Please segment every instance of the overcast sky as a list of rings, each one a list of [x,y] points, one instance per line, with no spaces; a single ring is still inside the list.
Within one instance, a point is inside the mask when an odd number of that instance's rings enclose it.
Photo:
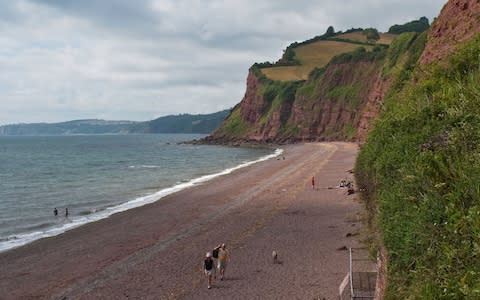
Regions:
[[[426,16],[431,21],[438,15],[446,0],[419,1],[415,0],[311,0],[270,0],[266,1],[252,0],[225,1],[187,0],[0,0],[0,125],[15,123],[52,122],[89,118],[116,120],[148,120],[169,114],[188,113],[210,113],[232,107],[240,101],[244,93],[248,68],[255,62],[276,61],[286,46],[295,41],[301,41],[324,33],[329,25],[333,25],[336,31],[357,27],[373,27],[386,32],[390,26]]]

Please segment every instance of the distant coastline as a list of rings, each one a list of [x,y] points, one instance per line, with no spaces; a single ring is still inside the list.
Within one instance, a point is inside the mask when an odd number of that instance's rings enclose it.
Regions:
[[[144,122],[128,121],[127,120],[115,121],[92,119],[77,120],[55,123],[29,123],[11,124],[0,126],[0,136],[33,136],[56,135],[74,135],[97,134],[144,134],[167,133],[188,133],[208,134],[219,127],[231,110],[224,110],[210,114],[201,114],[193,115],[189,114],[171,115]]]

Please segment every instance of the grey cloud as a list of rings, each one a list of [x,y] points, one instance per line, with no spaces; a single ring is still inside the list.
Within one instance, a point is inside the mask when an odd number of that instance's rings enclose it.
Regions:
[[[361,2],[350,0],[320,1],[300,0],[293,2],[289,0],[262,1],[254,0],[235,1],[165,0],[61,0],[32,0],[0,1],[0,71],[0,92],[1,96],[0,124],[36,121],[59,121],[71,118],[102,117],[112,119],[144,120],[164,114],[179,113],[205,113],[231,107],[240,101],[244,93],[247,70],[254,62],[278,60],[283,49],[294,41],[301,41],[323,33],[332,24],[336,30],[345,30],[352,27],[376,27],[383,30],[396,23],[402,23],[425,15],[431,19],[437,15],[445,1],[393,0],[389,1],[367,0]]]
[[[28,0],[34,3],[41,5],[46,5],[57,9],[62,13],[81,18],[90,20],[94,23],[107,27],[126,28],[144,29],[156,22],[156,17],[149,9],[147,5],[148,1],[139,1],[123,0],[107,1],[85,0],[80,1],[76,0],[64,0],[60,1],[54,0]]]
[[[4,1],[1,6],[0,13],[0,23],[12,22],[19,19],[21,16],[21,14],[17,7],[15,2],[13,1]]]

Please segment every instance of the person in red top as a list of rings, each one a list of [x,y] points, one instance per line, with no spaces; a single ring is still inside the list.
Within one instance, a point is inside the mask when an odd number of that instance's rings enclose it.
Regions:
[[[312,188],[314,191],[315,187],[315,178],[313,175],[311,180]]]

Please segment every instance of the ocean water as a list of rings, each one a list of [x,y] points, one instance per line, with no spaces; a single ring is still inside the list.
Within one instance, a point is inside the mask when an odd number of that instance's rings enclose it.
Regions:
[[[68,230],[109,216],[115,213],[157,201],[169,194],[207,181],[247,165],[279,155],[282,150],[238,148],[215,146],[178,144],[179,142],[201,138],[203,135],[190,135],[161,134],[157,135],[104,135],[17,137],[0,137],[0,251],[10,249],[44,237],[60,234]],[[58,216],[54,216],[53,209],[58,209]],[[68,218],[64,215],[67,207],[69,212]]]

